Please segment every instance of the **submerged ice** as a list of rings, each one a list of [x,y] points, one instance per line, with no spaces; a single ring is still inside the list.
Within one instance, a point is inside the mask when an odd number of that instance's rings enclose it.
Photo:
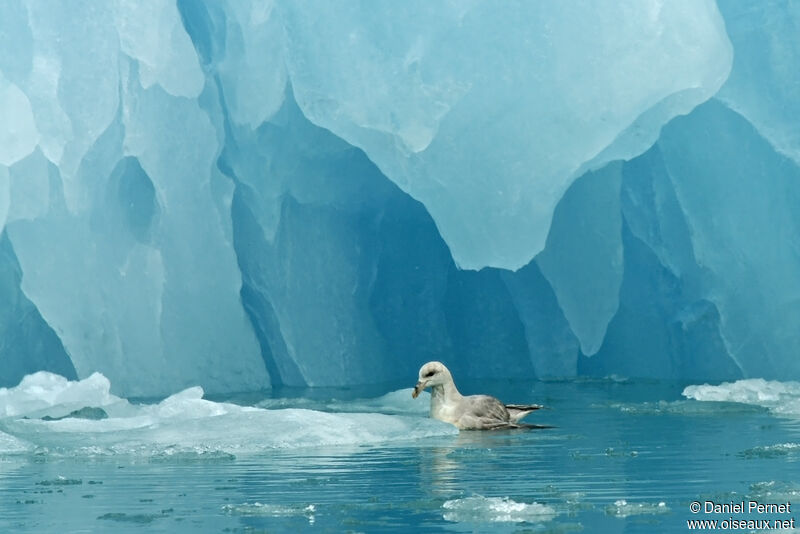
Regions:
[[[535,4],[358,2],[346,5],[275,0],[202,3],[165,0],[134,6],[126,2],[81,2],[59,7],[36,0],[11,0],[0,6],[0,385],[14,386],[26,375],[44,369],[75,379],[106,375],[116,395],[164,395],[198,384],[210,392],[232,392],[280,386],[329,386],[387,382],[412,377],[425,360],[444,360],[458,377],[566,377],[583,374],[697,379],[800,378],[798,320],[800,145],[792,110],[796,110],[797,6],[780,0],[746,7],[732,1],[643,1]]]

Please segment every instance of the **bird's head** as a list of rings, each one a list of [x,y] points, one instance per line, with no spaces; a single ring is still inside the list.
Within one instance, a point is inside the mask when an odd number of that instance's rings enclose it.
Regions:
[[[416,398],[425,388],[434,386],[442,385],[453,379],[448,369],[441,363],[437,361],[432,361],[423,365],[419,372],[419,378],[411,397]]]

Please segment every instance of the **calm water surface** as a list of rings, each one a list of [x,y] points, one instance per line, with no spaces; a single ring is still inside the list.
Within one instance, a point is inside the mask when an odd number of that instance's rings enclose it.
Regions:
[[[761,407],[744,404],[690,401],[681,397],[682,384],[604,380],[576,382],[463,384],[464,393],[482,391],[496,394],[508,402],[538,401],[549,407],[529,417],[529,421],[556,425],[554,429],[531,431],[472,432],[366,446],[299,447],[249,455],[215,454],[144,457],[128,455],[52,455],[45,450],[0,455],[0,532],[38,533],[131,532],[401,532],[414,525],[421,532],[686,532],[688,518],[789,519],[795,515],[694,515],[688,510],[692,501],[783,503],[795,499],[800,508],[800,423],[793,417],[777,417]],[[319,409],[331,405],[324,400],[285,399],[281,406],[318,404]],[[351,391],[330,393],[340,398],[359,394]]]

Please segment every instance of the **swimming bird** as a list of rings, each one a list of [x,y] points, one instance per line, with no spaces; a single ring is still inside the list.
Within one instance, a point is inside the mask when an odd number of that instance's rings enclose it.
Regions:
[[[423,365],[419,372],[419,378],[411,397],[416,398],[427,386],[432,388],[430,413],[433,418],[450,423],[463,430],[480,430],[526,428],[547,428],[547,426],[518,423],[521,419],[533,411],[540,409],[541,405],[521,405],[513,404],[505,405],[495,397],[484,395],[463,396],[457,389],[450,372],[441,362],[432,361]]]

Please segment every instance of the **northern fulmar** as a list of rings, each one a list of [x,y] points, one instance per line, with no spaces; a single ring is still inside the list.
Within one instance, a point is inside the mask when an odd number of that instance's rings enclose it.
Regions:
[[[432,361],[423,365],[419,372],[419,378],[411,397],[416,398],[427,386],[432,388],[430,413],[433,418],[452,424],[462,430],[484,430],[530,428],[548,428],[548,426],[519,423],[521,419],[533,411],[540,409],[542,405],[532,404],[528,405],[504,404],[496,398],[488,395],[476,395],[464,396],[460,394],[456,387],[450,372],[442,362]]]

